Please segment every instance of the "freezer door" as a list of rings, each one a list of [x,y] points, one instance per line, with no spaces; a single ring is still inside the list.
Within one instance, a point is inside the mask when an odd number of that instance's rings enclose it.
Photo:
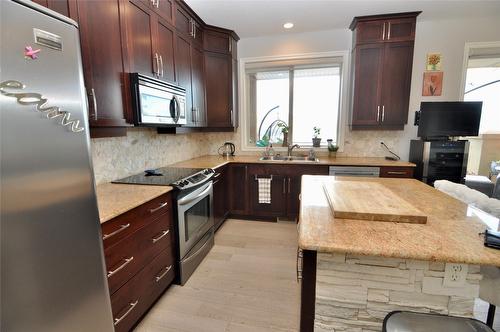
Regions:
[[[0,4],[0,135],[1,159],[0,171],[1,193],[1,331],[113,331],[111,308],[105,273],[101,235],[89,150],[89,139],[78,32],[74,24],[43,13],[41,7],[32,8],[25,3],[2,0]]]

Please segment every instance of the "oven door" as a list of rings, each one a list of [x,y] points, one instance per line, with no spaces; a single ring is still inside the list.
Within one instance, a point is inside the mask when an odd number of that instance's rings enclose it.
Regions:
[[[199,241],[209,230],[213,229],[214,221],[212,207],[213,201],[213,190],[212,181],[210,181],[183,196],[178,198],[177,204],[178,208],[179,245],[180,251],[180,259],[184,258],[186,255]]]

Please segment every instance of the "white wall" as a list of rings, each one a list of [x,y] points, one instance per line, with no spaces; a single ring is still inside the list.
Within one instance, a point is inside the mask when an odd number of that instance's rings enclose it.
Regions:
[[[460,91],[464,48],[466,42],[500,41],[500,18],[465,18],[434,21],[417,21],[417,27],[414,53],[413,70],[408,121],[403,131],[346,131],[344,155],[355,156],[384,156],[386,152],[379,146],[382,139],[404,159],[408,158],[410,140],[416,138],[416,129],[413,125],[414,112],[419,109],[420,102],[426,100],[438,101],[443,100],[458,100]],[[285,55],[345,50],[351,48],[351,31],[347,29],[335,30],[251,38],[242,39],[238,46],[239,58]],[[425,69],[426,53],[437,52],[442,53],[443,59],[442,69],[444,73],[442,97],[421,97],[423,73]]]

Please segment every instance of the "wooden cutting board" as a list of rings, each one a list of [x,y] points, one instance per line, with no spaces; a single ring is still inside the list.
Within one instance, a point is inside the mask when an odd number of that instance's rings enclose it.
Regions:
[[[336,181],[324,183],[323,187],[335,218],[380,221],[389,222],[410,223],[425,224],[427,221],[427,216],[408,202],[401,198],[381,183],[364,181]]]

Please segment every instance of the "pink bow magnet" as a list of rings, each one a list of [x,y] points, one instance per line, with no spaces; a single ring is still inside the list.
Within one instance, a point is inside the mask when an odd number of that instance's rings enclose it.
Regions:
[[[25,57],[30,57],[32,59],[37,59],[38,57],[37,52],[38,54],[41,50],[40,49],[32,50],[34,49],[30,46],[26,46],[25,49]]]

